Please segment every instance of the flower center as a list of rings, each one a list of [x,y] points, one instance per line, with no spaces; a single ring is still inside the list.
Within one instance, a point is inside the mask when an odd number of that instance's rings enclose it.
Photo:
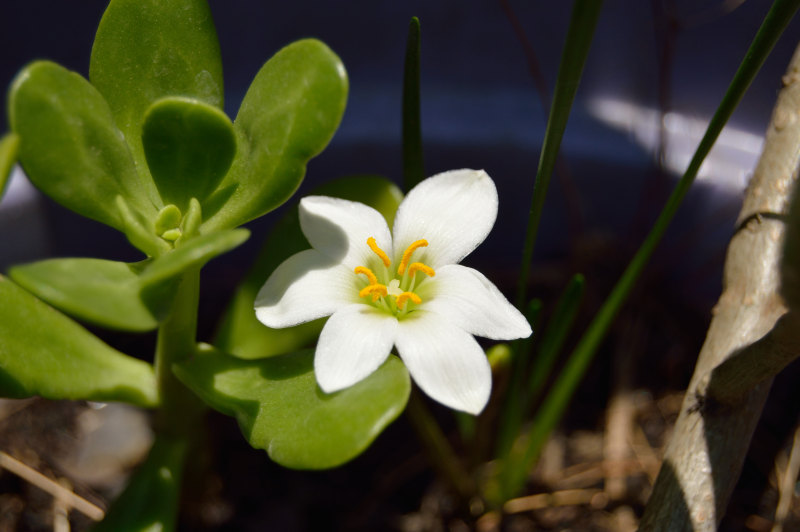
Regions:
[[[423,239],[413,242],[403,253],[395,273],[390,272],[391,261],[389,257],[378,245],[373,237],[368,237],[366,244],[381,261],[383,268],[378,267],[378,274],[366,266],[357,266],[354,270],[355,275],[362,275],[366,277],[367,283],[359,292],[360,299],[369,297],[372,304],[400,317],[413,310],[413,306],[421,304],[423,299],[414,291],[426,278],[417,279],[417,273],[422,273],[429,277],[435,276],[434,269],[420,262],[411,262],[412,256],[417,249],[428,246],[428,242]]]

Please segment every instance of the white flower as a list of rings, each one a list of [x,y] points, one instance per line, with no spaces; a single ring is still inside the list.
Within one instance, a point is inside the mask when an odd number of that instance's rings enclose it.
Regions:
[[[476,414],[486,406],[491,388],[491,372],[486,356],[473,335],[496,339],[528,338],[532,330],[525,319],[486,277],[476,270],[457,264],[486,238],[497,217],[498,199],[494,183],[484,171],[456,170],[430,177],[411,190],[398,208],[392,233],[381,214],[364,204],[322,196],[309,196],[300,201],[300,226],[312,247],[287,259],[273,273],[257,295],[255,306],[258,319],[269,327],[283,328],[330,315],[321,333],[315,355],[315,373],[320,389],[329,393],[349,387],[371,374],[385,361],[394,345],[416,384],[432,398],[452,408]]]

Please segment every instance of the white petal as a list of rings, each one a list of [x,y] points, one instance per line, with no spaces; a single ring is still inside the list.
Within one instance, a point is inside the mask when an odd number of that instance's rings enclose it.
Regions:
[[[358,301],[357,281],[354,272],[316,250],[312,249],[295,254],[279,265],[260,290],[255,301],[256,317],[268,327],[281,328],[295,325],[333,314],[339,308]]]
[[[422,308],[441,315],[468,332],[486,338],[507,340],[528,337],[533,332],[526,319],[484,275],[474,269],[459,265],[448,265],[437,269],[435,278],[427,280],[426,284],[431,286],[431,300],[424,299]]]
[[[491,371],[486,355],[473,337],[468,333],[437,314],[421,310],[399,322],[396,343],[399,354],[414,380],[425,393],[435,400],[451,408],[474,414],[480,413],[488,401],[491,389]]]
[[[412,242],[425,238],[430,245],[413,256],[415,261],[424,262],[435,269],[445,264],[457,263],[476,248],[486,237],[495,223],[498,206],[497,191],[491,178],[482,170],[471,170],[465,169],[441,173],[424,180],[411,190],[398,208],[394,224],[394,256],[399,257]]]
[[[358,265],[366,266],[370,260],[374,262],[377,257],[366,244],[369,237],[375,237],[378,246],[388,254],[391,253],[392,240],[386,221],[378,211],[361,203],[323,196],[308,196],[301,200],[299,210],[301,229],[313,248],[352,269]]]
[[[394,343],[397,326],[397,319],[366,304],[354,304],[336,311],[326,323],[321,333],[317,347],[314,362],[316,378],[321,389],[327,393],[335,392],[353,385],[371,374],[386,360]]]

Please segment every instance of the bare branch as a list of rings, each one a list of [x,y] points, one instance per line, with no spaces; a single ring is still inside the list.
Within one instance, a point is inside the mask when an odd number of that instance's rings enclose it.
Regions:
[[[643,531],[663,531],[686,530],[713,531],[723,515],[772,382],[771,377],[760,378],[758,383],[745,393],[740,390],[715,391],[716,396],[739,397],[735,403],[723,404],[706,396],[713,370],[765,337],[787,311],[779,291],[780,264],[785,227],[783,216],[787,211],[800,157],[800,47],[792,59],[767,132],[764,150],[751,180],[739,219],[741,228],[734,236],[728,249],[724,275],[724,290],[718,302],[663,463],[640,526]],[[733,362],[720,372],[738,375],[737,363]],[[736,386],[736,379],[731,378],[727,385]]]

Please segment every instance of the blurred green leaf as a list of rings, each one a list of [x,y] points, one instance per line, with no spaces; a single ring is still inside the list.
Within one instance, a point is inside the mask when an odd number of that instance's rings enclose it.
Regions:
[[[406,191],[410,190],[425,178],[421,125],[420,96],[420,50],[421,46],[420,29],[420,20],[416,17],[412,17],[409,26],[406,49],[403,84],[402,126],[403,138],[403,164],[404,186]]]
[[[234,124],[237,136],[237,153],[230,171],[215,194],[203,204],[203,212],[206,217],[204,232],[237,226],[260,216],[282,204],[295,192],[305,174],[305,164],[328,144],[340,122],[346,103],[348,83],[344,67],[338,57],[321,41],[306,39],[288,45],[272,57],[259,71],[244,98]]]
[[[113,349],[70,319],[34,297],[4,277],[0,276],[0,386],[0,396],[20,398],[38,395],[49,399],[82,399],[98,401],[122,401],[146,407],[156,406],[158,402],[154,372],[151,365],[123,354]]]
[[[90,80],[108,102],[115,120],[130,145],[143,177],[148,176],[141,140],[145,111],[158,99],[169,96],[181,96],[196,99],[222,109],[223,99],[223,78],[219,46],[210,10],[205,0],[111,0],[100,22],[92,50],[90,65]]]
[[[122,230],[122,222],[114,199],[119,195],[123,196],[131,207],[146,217],[154,215],[156,211],[148,196],[148,185],[140,179],[124,137],[115,124],[107,104],[95,88],[79,75],[51,62],[39,61],[29,65],[17,75],[10,90],[9,109],[11,127],[20,136],[19,158],[28,176],[35,185],[56,201],[80,214]]]
[[[0,199],[4,194],[7,180],[17,159],[18,148],[19,144],[19,136],[14,133],[9,133],[0,138]]]
[[[317,386],[313,369],[313,352],[309,350],[266,359],[245,361],[217,352],[201,352],[193,359],[173,366],[173,370],[180,380],[211,406],[221,412],[236,418],[246,438],[253,447],[267,450],[270,457],[283,466],[300,469],[320,469],[334,467],[349,461],[365,450],[381,431],[403,411],[410,393],[410,380],[404,365],[393,355],[373,374],[350,388],[328,395]]]
[[[114,329],[137,332],[152,330],[158,326],[157,316],[163,316],[166,309],[156,307],[152,310],[142,298],[139,274],[145,263],[129,264],[107,260],[78,258],[52,259],[14,267],[9,270],[9,276],[18,284],[49,304],[74,317],[98,325]],[[161,305],[167,305],[170,301],[160,301]],[[154,300],[150,305],[160,303]]]
[[[523,249],[523,255],[518,282],[516,298],[516,305],[521,309],[526,299],[528,279],[535,242],[538,235],[538,228],[552,173],[556,163],[561,143],[590,48],[603,3],[602,0],[576,0],[573,5],[570,23],[560,62],[556,83],[537,170]]]
[[[197,100],[171,97],[156,101],[147,111],[143,127],[142,140],[147,163],[164,204],[173,204],[183,212],[188,208],[190,198],[195,197],[201,202],[212,193],[229,168],[236,151],[236,140],[231,122],[221,110]]]
[[[222,350],[244,359],[256,359],[295,351],[312,343],[319,334],[325,321],[321,319],[284,329],[270,329],[256,319],[254,309],[255,297],[261,287],[279,264],[294,254],[310,247],[300,228],[297,207],[293,206],[275,225],[267,238],[253,267],[237,291],[217,335],[216,344]],[[395,213],[403,197],[398,187],[386,178],[366,175],[340,178],[315,189],[311,194],[338,197],[367,204],[382,213],[391,228]]]
[[[174,530],[177,516],[181,481],[187,446],[182,440],[174,440],[162,436],[157,438],[145,462],[136,470],[124,491],[112,504],[104,520],[92,528],[92,532],[165,532]]]
[[[210,260],[241,245],[249,237],[250,233],[248,229],[233,229],[199,236],[188,241],[179,247],[151,261],[143,270],[140,276],[140,282],[144,290],[150,286],[154,286],[177,277],[189,269],[202,267]]]
[[[537,400],[550,374],[557,358],[572,328],[583,297],[585,281],[583,274],[575,274],[564,289],[557,303],[552,316],[542,335],[538,352],[528,373],[528,392],[527,407]]]

